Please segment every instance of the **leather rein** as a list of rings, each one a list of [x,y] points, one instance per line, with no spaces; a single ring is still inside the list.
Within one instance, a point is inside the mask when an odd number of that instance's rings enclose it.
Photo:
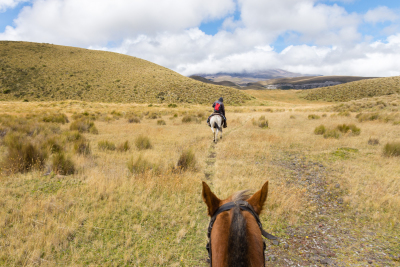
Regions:
[[[238,206],[241,210],[246,211],[253,215],[260,229],[263,236],[268,239],[272,240],[276,240],[278,238],[266,232],[262,227],[262,224],[260,220],[258,215],[250,204],[246,201],[237,201],[235,202],[229,202],[219,207],[215,212],[211,218],[208,229],[207,233],[208,241],[206,248],[208,251],[210,266],[212,266],[211,240],[211,233],[213,225],[218,215],[223,212],[228,211],[233,208],[233,207]],[[266,247],[265,242],[264,241],[264,251]],[[265,264],[265,258],[264,259],[264,266]],[[265,256],[263,252],[263,254],[264,258]]]

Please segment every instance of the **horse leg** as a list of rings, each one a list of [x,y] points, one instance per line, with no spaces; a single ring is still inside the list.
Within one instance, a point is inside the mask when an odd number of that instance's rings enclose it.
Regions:
[[[223,132],[221,127],[220,139],[222,139],[222,132]]]

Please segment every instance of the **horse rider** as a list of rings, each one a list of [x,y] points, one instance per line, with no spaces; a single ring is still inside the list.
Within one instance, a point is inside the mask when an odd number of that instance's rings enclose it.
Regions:
[[[227,127],[227,123],[225,115],[225,110],[223,102],[223,98],[221,97],[216,101],[214,102],[212,106],[214,109],[214,113],[208,117],[207,123],[211,128],[210,124],[210,120],[211,116],[212,116],[216,113],[218,113],[223,119],[223,128],[225,128]]]

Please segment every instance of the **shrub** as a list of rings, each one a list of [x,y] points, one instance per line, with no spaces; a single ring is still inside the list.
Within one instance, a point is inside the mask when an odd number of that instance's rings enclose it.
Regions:
[[[125,141],[125,142],[119,145],[118,144],[117,150],[121,152],[125,152],[129,150],[130,150],[130,146],[128,141]]]
[[[128,118],[128,122],[131,123],[140,123],[140,118],[136,116],[132,116]]]
[[[320,119],[320,116],[314,114],[310,114],[309,116],[308,114],[308,118],[309,120],[314,119]]]
[[[89,142],[84,139],[83,139],[76,141],[74,144],[74,149],[77,154],[85,155],[89,155],[91,153],[90,144]]]
[[[326,130],[326,129],[324,125],[319,125],[321,126],[316,127],[314,131],[314,134],[318,135],[322,135],[325,134]]]
[[[178,169],[185,171],[189,169],[194,169],[196,164],[196,161],[194,152],[190,149],[189,149],[182,152],[178,160],[178,161],[177,165]]]
[[[104,151],[105,150],[110,150],[112,151],[116,149],[116,148],[115,144],[106,140],[102,140],[98,142],[98,147],[99,149]]]
[[[150,140],[147,136],[141,135],[135,139],[135,143],[136,147],[140,150],[151,149],[152,147]]]
[[[297,118],[293,115],[290,115],[290,119],[295,119]]]
[[[7,146],[7,153],[5,158],[4,165],[5,169],[11,172],[15,173],[20,172],[22,173],[30,171],[32,169],[42,169],[47,158],[47,153],[31,143],[21,136],[13,134],[8,134],[5,138],[5,143]]]
[[[323,134],[324,138],[333,138],[337,139],[340,138],[340,134],[337,129],[331,129],[329,130],[328,130]]]
[[[58,153],[54,155],[52,161],[52,168],[53,172],[54,172],[61,175],[69,175],[74,173],[75,172],[75,168],[74,164],[70,158],[66,157],[64,153]]]
[[[373,138],[369,138],[368,143],[370,145],[379,145],[379,139]]]
[[[139,155],[139,156],[135,162],[132,157],[131,160],[128,161],[127,166],[130,172],[134,174],[142,174],[152,169],[153,167],[151,163],[145,159],[143,159],[142,155]]]
[[[400,142],[394,142],[392,143],[388,143],[384,146],[383,151],[384,156],[390,157],[393,156],[400,156]]]
[[[178,106],[176,104],[172,103],[167,106],[170,108],[175,108]]]
[[[157,123],[157,125],[166,125],[166,122],[163,120],[158,120]]]
[[[98,130],[95,126],[94,124],[93,126],[89,128],[89,133],[94,134],[98,134]]]
[[[192,117],[189,115],[185,115],[182,119],[182,123],[190,123],[192,121]]]

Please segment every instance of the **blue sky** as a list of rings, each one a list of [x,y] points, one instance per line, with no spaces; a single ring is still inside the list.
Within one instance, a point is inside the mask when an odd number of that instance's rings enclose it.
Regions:
[[[145,59],[169,68],[185,75],[200,73],[255,71],[277,68],[295,72],[331,75],[386,76],[400,75],[400,1],[388,0],[375,1],[371,0],[262,0],[138,0],[132,1],[116,0],[0,0],[0,40],[11,40],[41,42],[117,52]]]

